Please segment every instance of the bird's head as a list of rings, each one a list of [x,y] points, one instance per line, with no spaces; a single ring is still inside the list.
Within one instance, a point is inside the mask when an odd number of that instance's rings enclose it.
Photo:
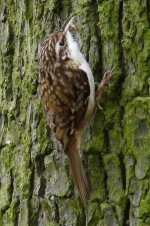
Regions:
[[[76,56],[79,51],[79,50],[78,46],[71,33],[69,30],[69,29],[72,25],[72,23],[74,19],[74,18],[75,17],[71,18],[65,27],[63,31],[57,32],[52,33],[41,45],[40,50],[40,58],[41,60],[46,62],[49,61],[53,63],[59,63],[63,61],[76,58],[78,56]]]

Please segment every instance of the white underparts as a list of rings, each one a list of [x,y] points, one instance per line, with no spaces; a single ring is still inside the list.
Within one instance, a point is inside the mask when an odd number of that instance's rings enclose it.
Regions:
[[[86,60],[84,56],[80,51],[78,45],[74,39],[73,39],[72,35],[68,30],[66,36],[69,50],[71,55],[70,58],[72,58],[78,65],[79,63],[79,68],[86,72],[90,86],[90,94],[88,106],[86,114],[88,119],[88,115],[90,115],[93,111],[95,103],[95,87],[93,75],[89,65]]]

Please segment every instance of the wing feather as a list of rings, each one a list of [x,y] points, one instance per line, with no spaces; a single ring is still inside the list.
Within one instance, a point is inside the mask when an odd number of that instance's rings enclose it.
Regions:
[[[75,68],[68,68],[68,70],[65,69],[56,74],[55,79],[53,75],[48,70],[46,76],[41,69],[39,78],[41,77],[42,82],[39,81],[40,94],[43,102],[45,111],[48,119],[49,124],[55,135],[57,140],[62,144],[64,150],[69,141],[71,136],[77,128],[85,114],[88,104],[88,100],[90,93],[90,88],[87,75],[83,70]],[[45,81],[43,85],[43,77]],[[64,72],[65,71],[65,75]]]

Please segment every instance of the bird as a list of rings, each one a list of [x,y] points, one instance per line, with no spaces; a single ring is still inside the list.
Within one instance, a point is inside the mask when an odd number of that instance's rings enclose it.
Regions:
[[[48,124],[57,142],[59,147],[68,157],[70,169],[73,179],[74,184],[80,196],[83,206],[87,206],[91,191],[91,187],[81,157],[81,142],[86,129],[90,122],[94,112],[95,102],[95,91],[94,78],[90,67],[84,56],[81,52],[77,42],[74,38],[70,28],[73,26],[74,17],[72,17],[66,25],[64,29],[60,31],[56,31],[52,33],[40,44],[39,55],[39,65],[38,88],[42,104],[47,118]]]

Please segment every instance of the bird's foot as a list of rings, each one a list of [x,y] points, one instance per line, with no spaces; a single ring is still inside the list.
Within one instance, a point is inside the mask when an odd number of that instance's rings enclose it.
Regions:
[[[104,88],[106,85],[110,86],[110,81],[112,77],[113,73],[114,75],[114,70],[116,66],[116,64],[112,69],[105,72],[101,81],[98,86],[96,93],[96,100],[98,107],[98,108],[102,109],[101,105],[100,107],[100,102],[102,98],[104,92]]]

